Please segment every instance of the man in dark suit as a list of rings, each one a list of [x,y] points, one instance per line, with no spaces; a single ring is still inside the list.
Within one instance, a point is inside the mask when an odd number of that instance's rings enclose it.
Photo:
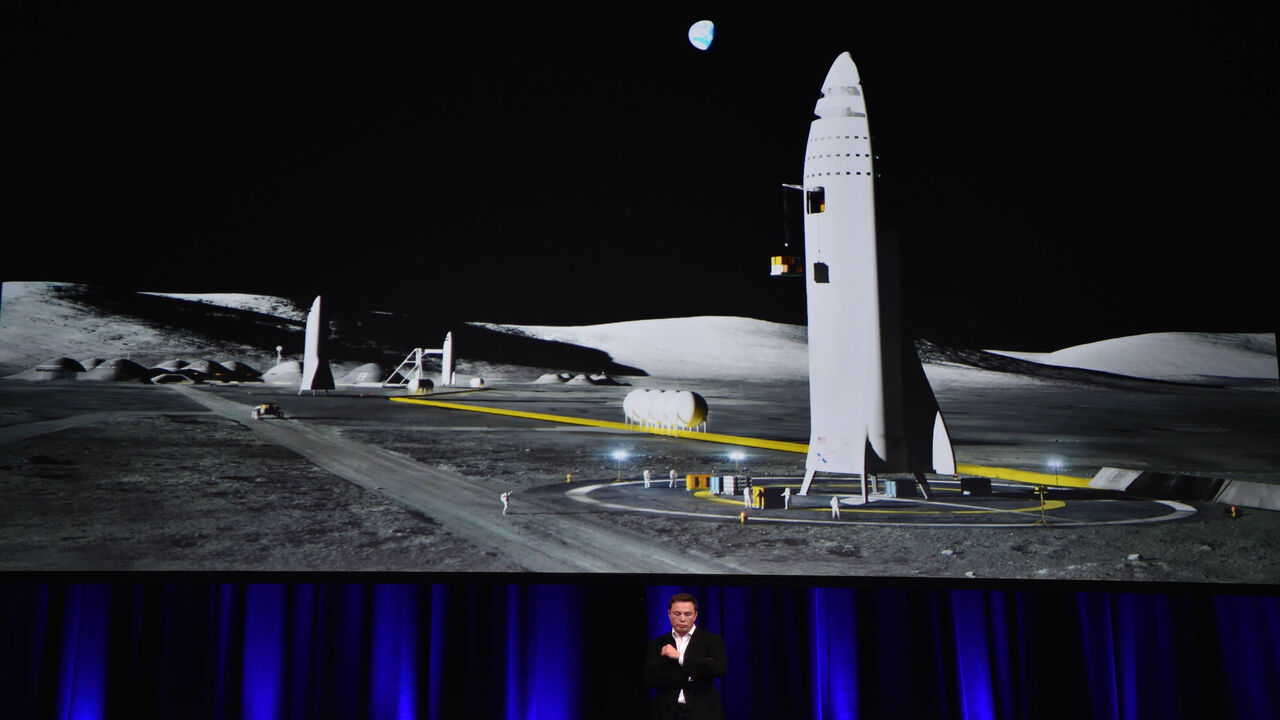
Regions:
[[[715,678],[725,676],[727,664],[722,637],[696,627],[697,600],[686,592],[672,597],[669,603],[669,616],[673,632],[655,638],[648,644],[643,669],[643,684],[655,688],[651,715],[654,720],[723,720],[724,716]]]

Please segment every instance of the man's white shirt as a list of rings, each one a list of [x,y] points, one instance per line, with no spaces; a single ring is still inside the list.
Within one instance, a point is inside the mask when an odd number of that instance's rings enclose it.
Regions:
[[[679,664],[683,667],[683,662],[688,645],[692,635],[696,630],[696,624],[691,626],[689,632],[683,636],[678,635],[673,627],[672,634],[676,648],[679,653]],[[681,688],[677,702],[684,705],[687,701]]]

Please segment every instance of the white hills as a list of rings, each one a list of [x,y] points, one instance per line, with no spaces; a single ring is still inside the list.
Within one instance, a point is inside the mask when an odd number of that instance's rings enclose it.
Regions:
[[[0,289],[0,372],[7,374],[25,370],[51,358],[177,357],[243,357],[267,367],[274,363],[274,348],[228,338],[212,339],[195,326],[178,328],[130,317],[127,307],[94,305],[95,294],[75,284],[40,282],[5,282]],[[642,320],[582,326],[560,326],[472,323],[479,327],[520,336],[568,343],[607,352],[616,363],[641,369],[653,376],[692,378],[804,380],[807,376],[807,328],[740,317],[704,316]],[[1276,343],[1273,333],[1224,333],[1166,332],[1111,339],[1045,353],[988,351],[997,355],[1050,366],[1083,369],[1148,379],[1198,381],[1226,378],[1277,380]],[[188,308],[194,303],[280,320],[281,333],[300,333],[305,310],[289,300],[270,296],[223,293],[194,294],[137,293],[152,302],[168,302]],[[366,358],[340,358],[350,362],[365,362]]]
[[[765,378],[782,379],[807,379],[807,332],[805,327],[740,317],[702,316],[630,321],[584,326],[542,326],[475,323],[491,330],[541,339],[563,342],[604,351],[617,363],[642,369],[654,376],[694,378],[711,377],[727,379]]]
[[[1077,368],[1150,379],[1181,381],[1218,378],[1278,379],[1275,333],[1220,333],[1162,332],[1115,338],[1067,348],[1047,353],[992,351],[998,354],[1048,365]]]
[[[5,282],[0,288],[0,374],[19,372],[54,357],[87,358],[130,358],[144,362],[153,362],[172,357],[242,359],[258,366],[274,364],[274,348],[256,346],[248,342],[211,338],[197,327],[179,328],[140,319],[120,310],[102,306],[87,286],[52,282]],[[178,304],[207,303],[212,308],[255,312],[289,321],[296,317],[305,318],[305,312],[287,300],[272,297],[228,294],[177,297],[157,295],[156,301]]]

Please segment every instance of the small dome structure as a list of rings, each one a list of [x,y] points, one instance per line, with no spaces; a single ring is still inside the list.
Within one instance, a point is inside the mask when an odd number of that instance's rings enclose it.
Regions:
[[[271,368],[262,375],[263,382],[271,384],[294,385],[301,383],[302,375],[302,367],[301,362],[294,360],[289,361],[285,361]]]
[[[228,370],[230,381],[237,382],[261,382],[262,373],[247,364],[232,360],[221,364]]]
[[[224,366],[214,361],[203,359],[189,364],[180,370],[187,371],[194,371],[200,373],[206,380],[226,381],[230,376],[230,371]]]
[[[150,382],[154,384],[191,384],[197,382],[189,376],[177,373],[162,373],[151,378]]]
[[[9,376],[15,379],[43,381],[50,380],[74,380],[84,373],[84,367],[77,361],[68,357],[50,358],[31,369]]]
[[[608,386],[621,386],[626,384],[621,382],[620,382],[606,374],[602,373],[600,374],[594,374],[589,376],[590,381],[595,385]]]
[[[339,384],[349,385],[372,384],[376,384],[380,385],[385,376],[380,365],[373,363],[366,363],[355,368],[342,375],[338,380]]]
[[[152,374],[150,370],[142,365],[131,360],[123,358],[115,358],[101,363],[84,374],[81,379],[91,381],[140,382],[147,382]]]

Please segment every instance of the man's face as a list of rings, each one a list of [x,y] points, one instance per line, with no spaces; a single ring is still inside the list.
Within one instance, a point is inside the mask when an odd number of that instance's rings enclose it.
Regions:
[[[669,612],[669,618],[673,629],[680,635],[687,634],[694,624],[697,617],[697,611],[693,602],[675,602],[670,605]]]

